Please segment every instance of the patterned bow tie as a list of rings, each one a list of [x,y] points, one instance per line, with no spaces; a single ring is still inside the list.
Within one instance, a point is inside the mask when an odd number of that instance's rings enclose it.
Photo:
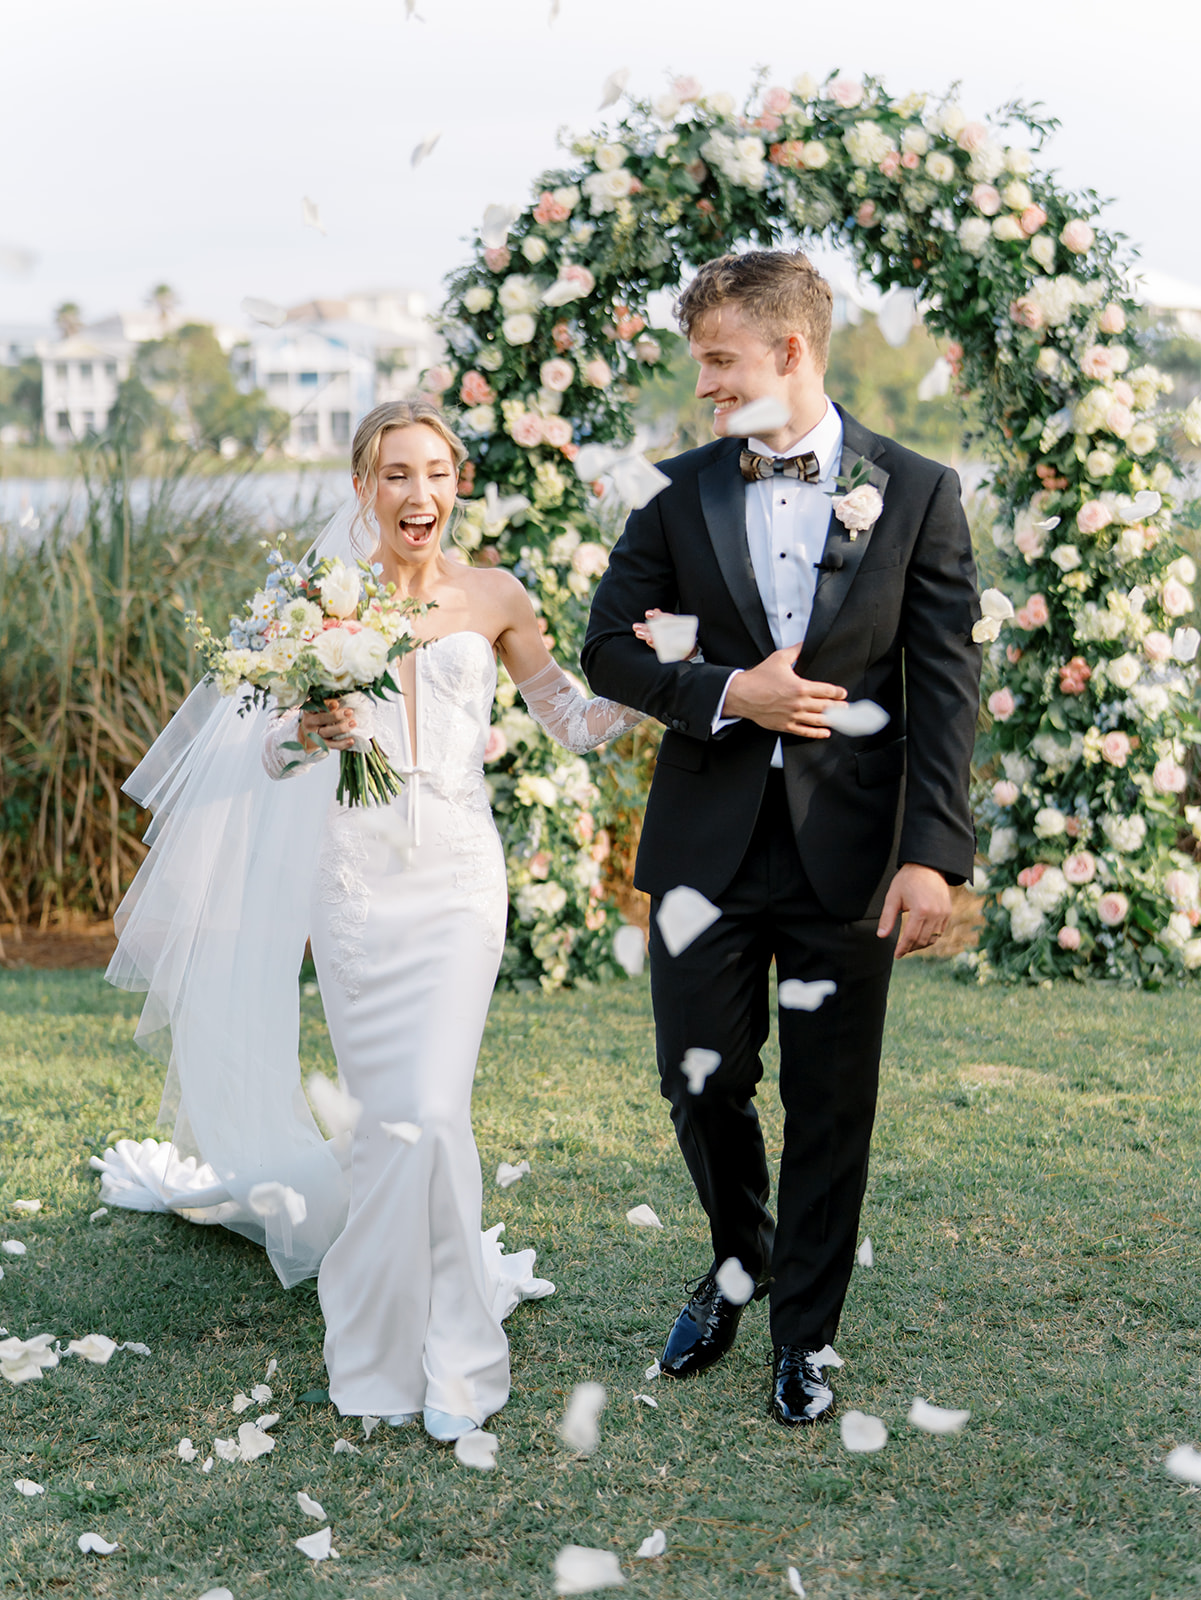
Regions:
[[[778,475],[813,483],[820,481],[820,469],[817,455],[811,451],[788,457],[775,457],[762,455],[745,449],[740,455],[740,472],[747,482],[766,480]]]

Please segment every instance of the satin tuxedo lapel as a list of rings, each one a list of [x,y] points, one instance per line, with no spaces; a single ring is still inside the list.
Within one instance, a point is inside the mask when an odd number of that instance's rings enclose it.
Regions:
[[[863,481],[876,487],[886,500],[880,518],[872,529],[857,532],[853,538],[831,509],[823,561],[835,554],[841,556],[841,566],[836,570],[821,570],[808,626],[797,666],[802,675],[827,636],[835,618],[846,600],[874,533],[889,511],[886,494],[890,474],[875,462],[883,443],[838,407],[844,430],[840,475],[847,480],[861,460],[869,466],[869,473]]]
[[[729,447],[702,469],[697,478],[705,524],[724,580],[737,609],[762,656],[771,654],[776,649],[756,580],[748,547],[746,517],[746,486],[739,467],[739,455],[744,440],[729,440]]]

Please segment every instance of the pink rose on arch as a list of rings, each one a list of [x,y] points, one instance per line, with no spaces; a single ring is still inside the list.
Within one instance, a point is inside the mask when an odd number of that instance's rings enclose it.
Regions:
[[[529,412],[515,418],[509,430],[514,442],[523,448],[529,449],[535,447],[543,442],[544,435],[543,428],[545,420]]]
[[[1013,644],[1009,644],[1006,648],[1006,659],[1010,665],[1015,665],[1021,660],[1023,652],[1020,648]]]
[[[607,362],[603,358],[597,357],[585,362],[581,373],[584,383],[591,387],[602,389],[606,388],[612,383],[612,372]]]
[[[1107,927],[1117,927],[1125,920],[1129,909],[1127,897],[1121,893],[1111,892],[1102,896],[1097,903],[1096,909],[1099,920]]]
[[[786,87],[776,86],[766,90],[763,99],[763,108],[765,112],[778,115],[787,111],[792,103],[792,94]]]
[[[1170,757],[1165,757],[1157,762],[1152,775],[1153,786],[1159,792],[1165,794],[1177,794],[1183,792],[1187,785],[1187,774],[1183,767]]]
[[[539,851],[529,860],[529,872],[531,877],[540,880],[545,880],[549,875],[552,859],[547,851]]]
[[[1080,836],[1083,830],[1083,825],[1078,817],[1070,815],[1065,818],[1065,832],[1067,836],[1074,839]]]
[[[508,753],[507,740],[502,730],[496,726],[490,726],[483,757],[485,763],[490,763],[500,759]]]
[[[1134,403],[1134,393],[1130,384],[1125,379],[1119,379],[1113,386],[1113,394],[1119,404],[1132,408]]]
[[[1033,887],[1040,881],[1046,870],[1046,863],[1035,863],[1019,872],[1017,881],[1022,888],[1029,889]]]
[[[1019,797],[1020,792],[1017,784],[1010,780],[1006,779],[995,782],[992,791],[992,798],[997,805],[1007,807],[1013,805]]]
[[[1098,325],[1100,331],[1108,335],[1118,335],[1125,331],[1127,321],[1123,308],[1115,302],[1111,302],[1105,309],[1099,318]]]
[[[450,368],[441,363],[430,368],[425,375],[425,389],[434,394],[440,394],[450,387],[453,381],[454,375]]]
[[[971,200],[976,209],[984,216],[991,217],[997,214],[1001,207],[1001,196],[993,184],[979,183],[973,187],[971,194]]]
[[[702,92],[702,83],[693,76],[680,76],[673,81],[672,92],[680,101],[686,103],[698,99]]]
[[[829,95],[838,105],[845,109],[850,109],[859,105],[864,97],[864,89],[862,84],[849,78],[838,78],[829,85]]]
[[[1118,438],[1125,438],[1132,430],[1134,423],[1133,413],[1129,405],[1119,401],[1109,407],[1105,415],[1105,427]]]
[[[889,151],[879,164],[879,170],[885,177],[894,178],[901,165],[901,155],[895,151]]]
[[[495,399],[495,394],[484,374],[476,370],[471,370],[464,375],[460,388],[460,398],[465,405],[473,407],[492,403]]]
[[[1081,358],[1080,364],[1082,372],[1088,377],[1104,383],[1114,376],[1114,361],[1113,352],[1107,347],[1095,345],[1088,348]]]
[[[561,450],[572,443],[572,426],[568,418],[557,415],[542,419],[542,437],[545,443],[552,447]]]
[[[1035,330],[1042,328],[1044,319],[1042,309],[1031,296],[1021,296],[1012,303],[1010,310],[1012,319],[1020,326]]]
[[[1028,598],[1025,609],[1031,621],[1031,625],[1036,627],[1045,626],[1049,620],[1049,610],[1044,596],[1040,593],[1035,593]]]
[[[1047,213],[1039,204],[1032,204],[1024,209],[1019,218],[1019,224],[1024,235],[1030,237],[1037,233],[1045,224],[1047,220]]]
[[[1063,863],[1062,870],[1065,877],[1070,884],[1079,886],[1092,881],[1096,874],[1096,859],[1087,851],[1080,851],[1066,858]]]
[[[864,227],[870,227],[874,225],[876,218],[876,206],[874,201],[869,199],[864,201],[859,207],[856,214],[857,225]]]
[[[1014,534],[1014,542],[1020,553],[1032,560],[1041,555],[1045,546],[1045,537],[1043,531],[1031,524],[1025,524]]]
[[[959,147],[966,152],[973,152],[986,142],[988,137],[988,130],[984,124],[969,120],[960,131],[957,140]]]
[[[507,270],[511,262],[511,252],[506,245],[487,247],[484,252],[484,259],[487,266],[494,274]]]
[[[1193,609],[1193,596],[1190,590],[1175,577],[1170,577],[1165,581],[1161,594],[1161,605],[1166,615],[1176,617],[1185,615]]]
[[[1186,910],[1192,908],[1197,894],[1198,885],[1197,876],[1194,872],[1176,869],[1166,875],[1164,881],[1164,890],[1177,910]]]
[[[571,385],[575,377],[575,369],[571,363],[561,358],[552,358],[542,363],[539,374],[542,387],[557,392],[565,392]]]
[[[1057,937],[1057,943],[1061,949],[1071,952],[1077,951],[1081,944],[1081,935],[1079,929],[1073,926],[1065,925],[1058,930]]]
[[[1172,641],[1166,633],[1156,630],[1148,634],[1143,641],[1143,649],[1150,660],[1157,663],[1161,663],[1170,659],[1172,652]]]
[[[995,691],[990,695],[987,703],[990,714],[998,721],[1006,721],[1011,717],[1016,707],[1014,696],[1007,686]]]
[[[560,446],[562,454],[570,461],[574,461],[579,453],[580,447],[573,442]]]
[[[1076,522],[1080,532],[1091,535],[1099,533],[1112,522],[1112,514],[1108,507],[1098,500],[1084,502],[1077,513]]]
[[[1101,746],[1102,757],[1108,764],[1121,768],[1125,766],[1132,749],[1130,738],[1121,730],[1112,730],[1104,736]]]
[[[776,132],[781,125],[781,118],[777,115],[765,112],[755,119],[753,125],[764,132]]]
[[[1066,224],[1060,234],[1060,240],[1068,250],[1075,254],[1084,254],[1090,249],[1095,241],[1095,233],[1091,226],[1082,219],[1073,219]]]
[[[565,221],[570,215],[570,209],[556,198],[553,192],[544,190],[533,213],[534,220],[541,225]]]
[[[906,151],[901,157],[901,166],[908,170],[916,169],[920,163],[920,158],[915,151]]]

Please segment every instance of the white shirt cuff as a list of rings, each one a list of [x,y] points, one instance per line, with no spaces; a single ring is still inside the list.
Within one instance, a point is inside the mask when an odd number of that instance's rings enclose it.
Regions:
[[[743,719],[739,717],[723,717],[723,711],[730,686],[734,678],[745,669],[733,669],[724,687],[713,717],[711,727],[711,735],[717,735]]]

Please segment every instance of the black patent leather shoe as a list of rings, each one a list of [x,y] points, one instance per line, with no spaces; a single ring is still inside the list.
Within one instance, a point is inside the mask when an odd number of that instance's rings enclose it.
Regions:
[[[744,1307],[728,1299],[717,1287],[715,1274],[711,1271],[691,1285],[686,1285],[690,1292],[690,1299],[679,1314],[668,1337],[660,1363],[661,1375],[677,1378],[686,1378],[704,1371],[726,1354],[733,1344]]]
[[[813,1363],[816,1352],[796,1345],[775,1346],[774,1353],[772,1391],[768,1411],[773,1420],[785,1426],[798,1426],[816,1423],[832,1413],[835,1405],[835,1395],[824,1375],[824,1370]]]

